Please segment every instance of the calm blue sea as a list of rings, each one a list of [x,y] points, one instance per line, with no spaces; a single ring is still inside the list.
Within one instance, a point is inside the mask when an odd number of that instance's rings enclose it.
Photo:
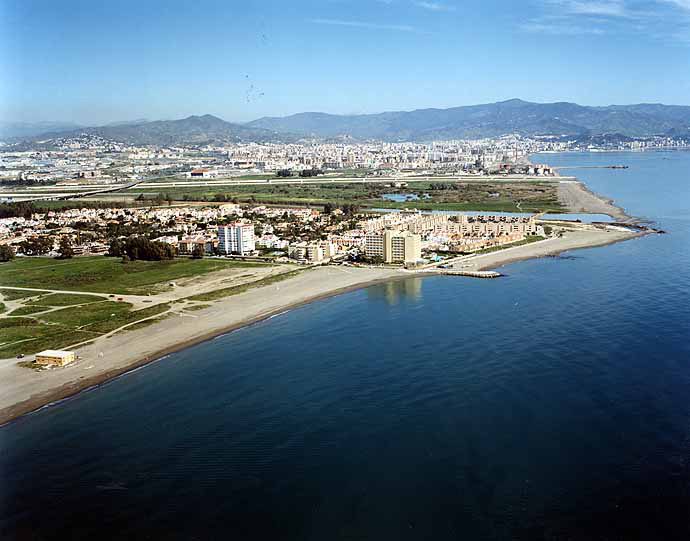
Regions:
[[[486,281],[451,277],[416,278],[369,288],[307,305],[168,357],[95,390],[0,428],[0,539],[329,540],[690,540],[690,152],[601,154],[549,154],[537,159],[556,165],[628,164],[629,170],[574,169],[593,190],[612,197],[632,214],[654,220],[667,234],[506,266],[504,278]]]

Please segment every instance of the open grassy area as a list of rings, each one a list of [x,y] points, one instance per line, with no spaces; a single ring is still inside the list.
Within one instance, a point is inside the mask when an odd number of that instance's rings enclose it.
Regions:
[[[10,317],[0,319],[0,359],[20,354],[32,354],[47,348],[55,349],[72,345],[76,343],[96,338],[130,323],[134,323],[133,327],[141,327],[155,322],[156,318],[145,322],[141,320],[167,312],[169,304],[160,304],[134,311],[130,303],[106,301],[100,301],[82,305],[69,307],[32,317]],[[25,306],[14,311],[11,315],[25,315],[46,310],[47,306]],[[67,299],[60,299],[63,303],[67,303]],[[75,299],[79,302],[84,299]]]
[[[45,311],[51,308],[50,307],[44,306],[23,306],[18,308],[17,308],[8,314],[10,316],[25,316]]]
[[[197,260],[180,258],[169,261],[134,261],[123,265],[119,259],[99,256],[60,261],[47,258],[18,258],[0,267],[0,286],[29,287],[43,287],[62,290],[145,295],[151,291],[154,285],[224,269],[266,266],[268,264],[218,259],[205,259]],[[27,293],[22,296],[36,296],[35,292]],[[3,295],[10,290],[2,290]]]
[[[47,348],[61,348],[80,341],[96,337],[96,333],[66,328],[60,325],[46,325],[33,318],[5,318],[0,320],[0,358],[12,357],[22,353],[26,354],[35,353]]]
[[[298,269],[292,271],[267,277],[253,282],[225,288],[201,294],[188,297],[188,300],[205,302],[212,301],[245,292],[251,289],[273,284],[295,276],[306,269]]]
[[[160,304],[135,311],[131,311],[132,305],[124,302],[105,301],[81,306],[77,309],[69,308],[50,312],[39,318],[48,323],[61,325],[65,327],[104,334],[124,325],[165,312],[170,306],[166,304]]]
[[[147,188],[140,186],[136,188],[136,192],[170,194],[175,200],[213,200],[219,193],[226,199],[246,203],[292,205],[357,204],[364,208],[415,208],[433,210],[470,210],[526,212],[547,210],[562,211],[562,207],[558,200],[556,183],[542,180],[529,181],[507,180],[481,180],[453,181],[431,179],[411,183],[405,188],[391,188],[382,183],[333,183],[293,185],[275,184],[245,186],[193,186],[162,188]],[[385,194],[416,196],[420,199],[402,202],[387,201],[381,198]]]
[[[46,291],[25,291],[8,289],[0,288],[0,294],[7,300],[17,300],[40,295],[43,293],[49,293]],[[4,266],[0,268],[0,279],[5,268]],[[4,264],[7,265],[7,263]]]
[[[83,304],[104,301],[103,297],[93,295],[71,294],[56,293],[39,297],[28,302],[27,304],[42,307],[46,307],[50,306],[54,307],[61,306],[69,306],[79,304]]]

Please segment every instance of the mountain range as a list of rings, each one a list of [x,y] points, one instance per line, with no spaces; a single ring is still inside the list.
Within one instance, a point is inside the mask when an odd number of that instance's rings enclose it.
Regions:
[[[358,115],[334,115],[322,113],[301,113],[285,117],[265,117],[249,123],[252,127],[323,138],[347,135],[360,139],[377,139],[389,141],[422,141],[452,139],[472,139],[513,134],[528,136],[546,135],[579,137],[606,134],[618,134],[630,137],[641,137],[653,135],[690,135],[690,106],[671,106],[659,104],[615,105],[603,107],[593,107],[564,102],[542,104],[513,99],[496,103],[440,109],[431,109]]]
[[[690,137],[690,106],[654,104],[614,105],[599,107],[585,106],[564,102],[542,104],[512,99],[496,103],[440,109],[427,109],[355,115],[341,115],[313,112],[306,112],[283,117],[265,117],[244,124],[228,122],[211,115],[195,116],[174,120],[120,122],[98,127],[78,127],[63,124],[49,127],[36,134],[40,126],[15,128],[14,137],[35,142],[84,134],[96,135],[111,140],[140,145],[164,145],[242,142],[292,142],[302,139],[329,140],[347,138],[359,140],[406,141],[425,141],[451,139],[473,139],[513,134],[528,136],[546,136],[585,138],[607,135],[622,137],[643,137],[657,135]],[[0,135],[8,139],[6,124],[0,124]]]
[[[22,138],[34,136],[49,132],[57,133],[77,130],[81,127],[76,123],[43,121],[44,122],[8,122],[0,121],[0,138]]]
[[[165,146],[183,144],[198,144],[261,141],[282,141],[291,139],[290,135],[278,134],[270,130],[228,122],[212,115],[207,114],[202,116],[190,116],[184,119],[147,121],[117,122],[97,127],[82,127],[68,131],[63,130],[40,134],[30,138],[33,142],[44,141],[49,139],[74,137],[84,134],[98,136],[108,140],[137,145],[154,145]]]

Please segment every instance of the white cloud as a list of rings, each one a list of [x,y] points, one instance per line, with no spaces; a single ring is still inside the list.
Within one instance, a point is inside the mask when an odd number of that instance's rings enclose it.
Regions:
[[[653,40],[688,45],[687,37],[690,24],[690,0],[539,0],[540,10],[518,26],[522,31],[550,35],[600,35],[605,34],[632,35]]]
[[[520,29],[526,32],[553,35],[569,36],[578,35],[601,35],[605,33],[604,29],[591,26],[579,26],[552,24],[547,24],[536,22],[531,22],[520,25]]]
[[[438,2],[422,1],[418,1],[414,4],[422,8],[434,11],[455,11],[455,6],[449,5]]]
[[[681,9],[688,10],[690,11],[690,0],[661,0],[663,1],[671,4],[681,8]]]
[[[419,32],[418,28],[408,25],[395,25],[371,23],[367,22],[332,19],[310,19],[309,22],[316,24],[340,26],[379,30],[388,30],[408,32]]]
[[[627,8],[624,0],[549,0],[549,4],[553,5],[557,10],[564,14],[583,15],[589,15],[615,17],[628,17],[632,14]]]

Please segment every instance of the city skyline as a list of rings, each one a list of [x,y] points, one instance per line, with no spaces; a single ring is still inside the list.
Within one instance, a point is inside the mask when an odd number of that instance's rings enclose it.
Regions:
[[[0,48],[0,120],[21,122],[69,121],[90,126],[137,119],[167,119],[209,113],[233,122],[245,122],[264,116],[282,116],[307,111],[346,114],[451,107],[500,101],[516,97],[535,102],[569,101],[591,106],[651,102],[685,105],[690,91],[690,76],[687,69],[690,40],[690,4],[685,0],[626,1],[622,0],[593,1],[559,0],[529,2],[517,8],[506,2],[472,3],[395,0],[364,0],[355,2],[296,2],[290,10],[276,1],[238,5],[209,1],[192,6],[182,2],[136,4],[122,1],[116,8],[71,1],[55,6],[47,2],[3,3]]]

